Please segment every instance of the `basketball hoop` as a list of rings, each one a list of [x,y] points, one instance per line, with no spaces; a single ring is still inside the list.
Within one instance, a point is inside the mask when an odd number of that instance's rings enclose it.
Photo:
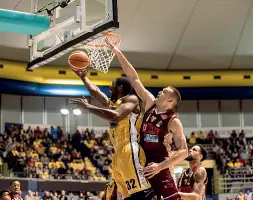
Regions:
[[[105,41],[105,38],[108,38],[111,43],[118,47],[120,46],[120,42],[121,40],[120,36],[117,35],[112,33],[108,33],[90,42],[84,47],[86,50],[90,60],[90,62],[89,66],[94,69],[102,72],[107,73],[111,63],[115,55],[108,46]]]

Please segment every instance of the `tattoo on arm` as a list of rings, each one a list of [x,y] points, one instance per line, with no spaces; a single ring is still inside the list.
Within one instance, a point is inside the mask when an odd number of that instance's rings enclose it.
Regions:
[[[202,167],[198,169],[196,173],[195,171],[194,178],[195,181],[193,191],[201,196],[204,196],[206,187],[205,183],[206,175],[206,170]]]

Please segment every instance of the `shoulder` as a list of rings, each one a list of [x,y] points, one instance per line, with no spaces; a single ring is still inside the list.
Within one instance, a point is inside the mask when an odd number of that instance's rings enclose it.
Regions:
[[[7,195],[3,197],[2,200],[11,200],[11,196],[9,195]]]
[[[168,123],[168,129],[171,130],[172,130],[172,132],[176,130],[181,129],[183,128],[182,124],[179,118],[177,118],[176,114],[175,117],[174,115]]]
[[[206,173],[206,169],[203,167],[199,167],[195,173],[194,174],[194,178],[196,182],[204,182],[206,178],[207,174]]]
[[[179,118],[175,115],[174,114],[169,122],[172,126],[182,126],[182,124]]]
[[[129,96],[125,96],[122,100],[122,103],[126,103],[130,102],[135,103],[139,103],[139,100],[137,96],[135,95],[127,95]]]

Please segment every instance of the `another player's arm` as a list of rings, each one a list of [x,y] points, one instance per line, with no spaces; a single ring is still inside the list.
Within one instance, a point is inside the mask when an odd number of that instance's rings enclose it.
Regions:
[[[147,110],[154,102],[155,97],[147,90],[145,88],[141,82],[136,71],[132,65],[126,58],[124,55],[116,46],[109,42],[109,40],[106,40],[107,44],[112,48],[112,50],[118,58],[124,72],[130,81],[135,90],[138,95],[142,100],[145,106],[145,110]]]
[[[136,95],[131,95],[126,97],[122,100],[122,103],[118,106],[116,110],[106,109],[97,107],[89,104],[84,106],[90,111],[90,112],[106,120],[113,122],[118,122],[125,118],[139,105],[139,101]]]
[[[168,126],[168,132],[171,133],[172,133],[176,146],[178,149],[173,155],[159,164],[160,171],[161,170],[168,168],[177,164],[181,161],[185,159],[188,155],[188,150],[185,136],[183,132],[183,128],[181,123],[179,119],[178,118],[174,118]],[[164,145],[170,145],[170,143],[166,144]],[[165,140],[164,142],[169,142]]]
[[[205,181],[207,174],[206,176],[206,172],[205,168],[201,167],[194,173],[194,181],[193,192],[191,193],[187,193],[179,192],[179,194],[183,200],[202,200],[205,193],[206,188]]]
[[[75,72],[81,79],[83,82],[85,86],[88,90],[89,91],[91,96],[97,100],[95,101],[98,101],[102,106],[107,108],[108,106],[109,108],[109,102],[110,104],[109,98],[102,92],[101,91],[95,84],[93,84],[87,76],[87,74],[86,76],[87,71],[83,72]]]

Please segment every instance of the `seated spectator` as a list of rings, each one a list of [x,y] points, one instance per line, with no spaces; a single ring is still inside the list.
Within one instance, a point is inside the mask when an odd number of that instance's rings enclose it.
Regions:
[[[67,196],[66,198],[66,194],[65,190],[62,190],[61,193],[61,195],[59,199],[62,200],[68,200]]]
[[[234,148],[234,151],[232,153],[232,160],[236,161],[235,160],[239,157],[239,155],[236,148]]]
[[[57,135],[60,140],[64,135],[62,130],[60,126],[58,126],[57,129]]]
[[[45,169],[44,168],[41,174],[40,173],[40,178],[44,179],[48,179],[49,177],[48,171]]]
[[[197,139],[197,143],[201,144],[205,144],[206,142],[206,136],[204,132],[202,131],[200,131],[198,135],[196,141]]]
[[[234,164],[230,159],[227,164],[228,167],[233,168],[234,166]]]
[[[240,155],[240,157],[243,161],[243,163],[247,160],[249,159],[248,151],[244,150],[243,150]]]
[[[238,158],[234,164],[234,167],[237,168],[241,167],[242,165],[242,164],[239,160]]]
[[[37,127],[34,131],[34,136],[35,138],[39,138],[40,137],[42,133],[39,126],[37,126]]]
[[[58,139],[58,137],[57,130],[52,126],[51,125],[49,137],[54,141],[57,141]]]
[[[236,137],[237,139],[237,134],[235,130],[233,130],[231,134],[231,138],[235,139]]]
[[[50,148],[49,147],[49,152],[53,154],[53,155],[57,153],[57,148],[55,143],[54,142]]]
[[[251,151],[253,148],[252,143],[251,145],[250,141],[248,141],[246,146],[245,147],[246,150]]]
[[[215,139],[215,134],[214,136],[213,130],[210,130],[207,135],[206,138],[210,143]]]
[[[34,193],[33,200],[41,200],[41,196],[40,198],[38,191],[37,191]]]
[[[49,191],[45,191],[44,195],[45,194],[41,199],[44,200],[53,200],[51,196],[50,195]]]
[[[42,175],[43,171],[43,167],[42,164],[39,163],[36,167],[36,171],[37,177],[38,178]]]
[[[189,137],[189,142],[191,145],[196,144],[196,137],[194,132],[192,132],[190,138]]]
[[[26,195],[25,196],[25,200],[33,200],[33,192],[30,190],[28,190],[28,194]]]

